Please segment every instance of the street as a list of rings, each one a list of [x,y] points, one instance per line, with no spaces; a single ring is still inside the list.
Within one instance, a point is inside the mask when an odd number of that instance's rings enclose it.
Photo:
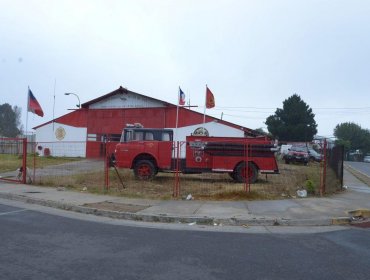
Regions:
[[[148,228],[143,224],[139,226],[105,222],[97,217],[78,215],[77,213],[59,214],[65,212],[58,210],[38,210],[38,206],[24,207],[18,202],[8,202],[0,204],[0,271],[1,279],[248,279],[367,279],[370,272],[368,261],[370,257],[370,233],[369,229],[346,228],[342,230],[313,233],[289,233],[289,226],[280,233],[249,233],[247,228],[244,232],[217,232],[204,230],[177,230],[159,226]]]
[[[361,162],[347,161],[346,160],[346,164],[357,170],[370,177],[370,163]]]

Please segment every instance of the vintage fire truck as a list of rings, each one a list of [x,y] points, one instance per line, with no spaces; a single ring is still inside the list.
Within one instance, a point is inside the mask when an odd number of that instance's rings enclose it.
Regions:
[[[180,172],[184,174],[205,173],[227,173],[237,182],[247,182],[254,183],[257,179],[258,173],[275,174],[279,173],[278,166],[274,154],[276,148],[269,138],[263,137],[248,138],[246,137],[214,137],[198,135],[187,136],[185,141],[174,141],[174,133],[173,129],[157,129],[137,127],[128,127],[123,130],[120,142],[116,145],[112,160],[117,168],[132,168],[136,178],[143,180],[151,179],[159,172]]]

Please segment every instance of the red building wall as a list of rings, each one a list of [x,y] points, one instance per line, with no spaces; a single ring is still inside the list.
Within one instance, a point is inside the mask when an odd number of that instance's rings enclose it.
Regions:
[[[119,141],[119,137],[123,129],[127,124],[140,123],[145,127],[156,128],[167,128],[176,126],[176,121],[177,107],[164,107],[162,108],[137,108],[115,109],[89,109],[87,113],[87,132],[88,136],[87,143],[87,157],[91,158],[103,156],[105,152],[102,149],[101,141],[107,140],[108,141]],[[203,122],[203,114],[181,108],[179,108],[179,118],[178,127],[198,124]],[[214,118],[206,117],[206,121],[210,121]],[[89,136],[96,135],[96,140]]]
[[[177,106],[168,106],[157,108],[136,108],[114,109],[97,109],[81,108],[65,115],[55,120],[56,122],[77,127],[87,127],[87,138],[86,157],[91,158],[102,157],[105,153],[104,146],[101,142],[108,141],[119,141],[123,129],[127,124],[140,123],[145,127],[152,128],[169,128],[176,127]],[[180,107],[178,117],[178,127],[188,126],[191,125],[203,123],[203,114]],[[216,119],[206,115],[206,123]],[[239,127],[230,123],[219,120],[218,121],[233,127]]]

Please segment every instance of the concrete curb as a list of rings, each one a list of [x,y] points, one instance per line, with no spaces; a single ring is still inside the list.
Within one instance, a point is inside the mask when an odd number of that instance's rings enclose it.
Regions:
[[[107,217],[117,219],[121,219],[134,221],[168,223],[180,223],[187,224],[194,223],[200,225],[207,225],[216,226],[220,225],[233,226],[320,226],[343,225],[347,225],[351,221],[349,217],[323,218],[321,219],[293,219],[256,217],[249,219],[235,218],[237,217],[226,218],[206,217],[186,216],[156,215],[137,213],[113,211],[94,208],[76,205],[70,203],[27,197],[28,196],[5,193],[0,193],[0,198],[49,207],[53,208],[81,213]]]

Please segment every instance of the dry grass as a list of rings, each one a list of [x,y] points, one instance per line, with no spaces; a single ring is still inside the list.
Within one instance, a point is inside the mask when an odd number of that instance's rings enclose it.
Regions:
[[[83,158],[69,157],[54,157],[50,156],[48,157],[35,155],[33,154],[28,154],[27,157],[27,166],[33,168],[34,162],[36,163],[36,168],[44,168],[42,167],[57,165],[70,162],[81,161],[82,159]]]
[[[230,178],[228,174],[195,174],[189,175],[179,174],[180,182],[180,194],[178,199],[183,199],[190,193],[196,200],[256,200],[277,199],[295,197],[297,188],[304,187],[307,180],[311,180],[318,191],[320,184],[319,163],[311,163],[307,166],[299,165],[287,164],[279,162],[280,174],[274,175],[268,175],[260,174],[257,182],[250,185],[250,190],[246,191],[246,184],[236,183]],[[120,169],[119,173],[124,183],[124,190],[114,170],[110,170],[110,174],[109,178],[110,182],[108,190],[104,188],[104,172],[94,172],[75,175],[54,177],[50,176],[41,178],[38,184],[53,186],[61,186],[78,191],[82,191],[86,187],[89,192],[102,194],[106,194],[136,198],[161,199],[173,199],[175,184],[175,174],[171,173],[158,173],[156,177],[150,181],[139,181],[135,179],[132,170],[124,169]]]
[[[17,156],[19,155],[0,154],[0,172],[4,172],[13,171],[22,166],[22,157]]]
[[[279,164],[280,174],[274,175],[268,175],[260,174],[259,178],[255,184],[251,184],[249,190],[245,184],[236,183],[230,178],[228,174],[194,174],[190,175],[179,174],[179,182],[180,192],[178,199],[185,198],[189,193],[196,199],[201,200],[256,200],[277,199],[295,197],[297,189],[305,187],[307,180],[311,180],[315,188],[315,193],[318,194],[320,185],[320,163],[311,163],[307,166],[296,164],[286,164],[280,161]],[[159,173],[152,181],[139,181],[135,179],[132,170],[124,169],[118,170],[126,188],[122,188],[120,181],[117,176],[115,171],[111,168],[109,178],[109,189],[105,189],[105,179],[103,166],[101,170],[87,173],[79,173],[74,175],[51,173],[47,176],[41,175],[35,178],[34,184],[49,186],[64,187],[72,190],[81,191],[85,189],[90,193],[106,194],[136,198],[163,199],[174,199],[175,181],[175,174],[171,173]],[[35,158],[37,168],[40,168],[80,160],[79,158],[47,157],[35,157],[32,155],[27,155],[28,166],[32,166]],[[0,155],[0,171],[16,170],[22,164],[22,157],[14,155]],[[326,189],[327,193],[331,193],[337,191],[338,182],[332,170],[327,168],[327,182]]]
[[[43,186],[65,187],[72,190],[77,190],[79,191],[86,187],[92,192],[98,192],[96,193],[104,192],[104,172],[102,171],[100,172],[92,172],[80,174],[65,176],[47,176],[37,177],[34,183],[38,185]]]
[[[48,166],[60,164],[69,162],[82,160],[79,158],[57,157],[41,157],[34,154],[27,154],[27,166],[33,168],[35,161],[37,168],[42,168]],[[4,172],[13,171],[22,166],[23,159],[22,155],[0,154],[0,172]]]

